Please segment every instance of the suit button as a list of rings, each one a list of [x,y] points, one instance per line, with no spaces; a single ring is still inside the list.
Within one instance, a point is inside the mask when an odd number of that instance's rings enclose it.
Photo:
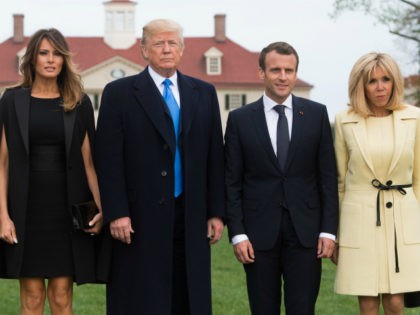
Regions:
[[[162,171],[161,172],[161,176],[163,177],[167,176],[167,172],[164,170]]]
[[[392,206],[392,202],[387,202],[386,205],[387,208],[391,208]]]
[[[393,182],[391,181],[393,180],[388,180],[386,183],[387,186],[391,186]]]
[[[168,149],[168,145],[166,144],[163,145],[163,150],[167,151],[166,150]]]

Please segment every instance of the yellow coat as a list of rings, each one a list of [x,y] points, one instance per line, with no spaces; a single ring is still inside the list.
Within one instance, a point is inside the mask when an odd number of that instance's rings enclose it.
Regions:
[[[338,179],[340,202],[340,216],[338,237],[339,245],[339,259],[336,276],[335,291],[341,294],[375,296],[379,293],[379,264],[389,262],[385,269],[388,274],[390,293],[410,292],[420,290],[420,125],[420,109],[408,105],[401,109],[393,112],[394,134],[394,150],[386,181],[381,183],[392,181],[392,185],[413,184],[411,188],[405,188],[405,195],[394,189],[381,191],[380,206],[381,226],[377,227],[376,201],[378,190],[371,183],[376,177],[371,157],[367,148],[366,120],[357,114],[346,111],[337,114],[335,125],[335,147],[338,170]],[[388,257],[382,261],[375,251],[376,234],[379,228],[386,231],[386,249],[382,257]],[[395,238],[397,245],[399,272],[396,272]]]

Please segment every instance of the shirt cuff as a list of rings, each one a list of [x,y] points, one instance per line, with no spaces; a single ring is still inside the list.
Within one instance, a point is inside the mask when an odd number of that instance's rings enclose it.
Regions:
[[[243,241],[248,240],[248,238],[246,234],[241,234],[237,235],[236,234],[233,238],[232,236],[232,245],[235,245]]]
[[[334,241],[336,240],[336,236],[332,234],[323,232],[321,232],[319,236],[320,238],[322,237],[330,239]]]

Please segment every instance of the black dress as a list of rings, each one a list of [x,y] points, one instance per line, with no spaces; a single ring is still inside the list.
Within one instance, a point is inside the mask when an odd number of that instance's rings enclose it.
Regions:
[[[72,222],[67,206],[67,189],[65,144],[63,110],[60,104],[60,98],[50,99],[42,99],[31,97],[30,104],[29,129],[30,161],[29,192],[24,239],[23,263],[20,277],[40,277],[47,278],[61,276],[74,276],[74,272],[71,236],[72,230]]]

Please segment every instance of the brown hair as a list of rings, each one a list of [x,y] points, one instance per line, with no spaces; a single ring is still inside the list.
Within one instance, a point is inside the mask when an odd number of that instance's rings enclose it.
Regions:
[[[259,66],[264,72],[265,70],[265,63],[266,55],[272,51],[276,51],[278,54],[287,55],[291,55],[293,54],[296,58],[297,61],[296,66],[296,72],[298,69],[299,61],[299,57],[295,49],[289,44],[285,42],[274,42],[265,47],[261,52],[259,56]]]
[[[348,90],[350,102],[349,105],[354,112],[365,118],[373,114],[368,103],[365,91],[366,84],[370,79],[373,72],[379,67],[389,76],[393,83],[391,95],[388,103],[385,108],[389,110],[395,110],[400,109],[404,106],[402,102],[404,91],[404,84],[403,77],[395,60],[388,55],[383,53],[371,52],[360,57],[352,68],[349,78],[349,86]]]
[[[50,44],[63,56],[63,67],[57,79],[57,82],[60,93],[63,100],[63,106],[65,111],[69,111],[73,109],[80,103],[83,96],[83,88],[80,75],[78,73],[72,60],[68,45],[64,37],[56,28],[38,30],[30,39],[28,44],[20,66],[20,70],[23,76],[21,86],[31,88],[35,78],[35,67],[36,59],[42,39],[47,39]]]

